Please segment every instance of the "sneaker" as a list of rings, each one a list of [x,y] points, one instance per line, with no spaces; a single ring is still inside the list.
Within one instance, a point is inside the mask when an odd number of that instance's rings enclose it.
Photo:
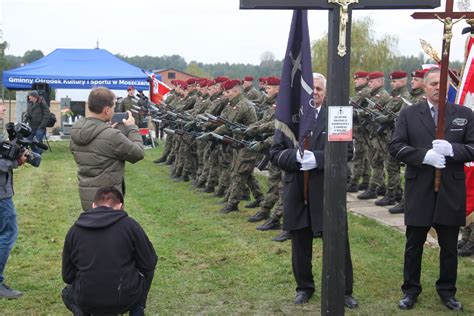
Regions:
[[[19,291],[12,289],[9,287],[4,283],[3,283],[1,284],[0,285],[0,297],[3,298],[12,299],[21,297],[23,294]]]

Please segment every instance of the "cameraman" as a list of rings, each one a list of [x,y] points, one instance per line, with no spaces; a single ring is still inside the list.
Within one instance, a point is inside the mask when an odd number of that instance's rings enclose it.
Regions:
[[[25,117],[25,122],[29,124],[29,125],[32,130],[32,134],[27,139],[31,140],[35,137],[38,142],[42,142],[46,134],[46,128],[48,123],[50,111],[48,106],[44,99],[42,98],[36,90],[28,92],[28,96],[27,111]],[[36,146],[32,145],[32,150],[37,153],[41,155],[42,150]]]
[[[28,152],[26,151],[16,160],[9,160],[0,158],[0,297],[9,299],[21,297],[22,293],[16,290],[9,288],[4,282],[4,277],[3,273],[11,250],[18,236],[18,228],[16,218],[16,211],[12,200],[13,192],[13,181],[12,183],[13,174],[12,170],[24,164],[27,158]],[[0,100],[0,119],[3,119],[6,111],[2,98]],[[6,138],[2,136],[2,141]]]

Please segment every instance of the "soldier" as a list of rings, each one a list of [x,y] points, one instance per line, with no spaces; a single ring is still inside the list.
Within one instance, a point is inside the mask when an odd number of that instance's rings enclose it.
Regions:
[[[354,125],[355,155],[352,163],[353,165],[353,175],[347,188],[347,192],[357,192],[360,190],[365,190],[368,188],[370,177],[370,164],[367,153],[370,147],[369,142],[369,135],[362,123],[363,119],[357,117],[357,113],[354,116]],[[370,92],[371,90],[368,86],[368,79],[367,77],[369,73],[364,71],[359,71],[354,74],[354,81],[356,94],[351,99],[351,103],[354,103],[360,106],[366,107],[367,103],[366,98],[370,97]]]
[[[268,77],[266,83],[266,90],[267,94],[266,103],[269,105],[261,120],[249,126],[249,128],[245,131],[245,135],[249,137],[254,137],[258,135],[265,137],[260,141],[255,141],[250,150],[262,153],[267,156],[269,155],[269,151],[273,141],[273,136],[275,131],[275,127],[274,123],[275,117],[276,100],[279,89],[280,79],[276,77]],[[278,199],[279,195],[278,187],[282,176],[281,169],[274,164],[270,163],[268,179],[268,189],[264,199],[264,200],[256,206],[260,206],[260,210],[248,219],[249,222],[257,222],[266,219],[270,216],[270,211]]]
[[[254,77],[250,76],[245,76],[242,82],[244,97],[248,100],[255,104],[261,103],[263,100],[263,94],[258,91],[253,85]]]
[[[385,139],[387,142],[391,139],[397,116],[403,106],[408,100],[410,96],[407,87],[407,73],[403,71],[395,71],[390,74],[392,91],[390,101],[385,106],[385,113],[376,118],[376,121],[380,124],[386,135]],[[399,161],[395,159],[388,153],[386,153],[384,163],[387,174],[387,188],[385,196],[381,199],[375,201],[375,204],[379,206],[395,205],[397,201],[401,201],[402,195],[400,176],[400,165]]]
[[[137,104],[137,99],[136,101],[135,94],[136,90],[135,90],[134,86],[129,86],[127,89],[127,97],[123,98],[115,112],[123,112],[130,111],[134,108],[132,107]],[[132,112],[132,116],[133,116],[138,127],[143,127],[143,115],[140,114],[135,112]]]
[[[386,147],[386,133],[381,133],[379,136],[378,130],[380,127],[378,123],[371,121],[368,127],[369,129],[369,138],[372,146],[370,148],[368,155],[370,157],[371,167],[371,175],[368,189],[356,197],[363,200],[377,198],[378,195],[385,195],[384,176],[384,158],[387,152]],[[371,95],[369,100],[381,107],[384,107],[390,99],[390,96],[384,87],[384,72],[371,72],[368,76],[368,85],[371,90]],[[375,112],[380,112],[374,107],[369,105],[370,109]]]
[[[166,162],[171,152],[172,144],[172,135],[167,135],[166,137],[165,144],[162,156],[159,158],[153,161],[153,162],[158,164]],[[174,103],[178,97],[178,95],[176,91],[176,81],[177,80],[173,79],[170,86],[171,90],[167,96],[164,102],[164,104],[169,106],[170,105]],[[157,136],[160,131],[159,126],[156,127],[157,134]],[[157,123],[154,124],[158,125]]]
[[[412,72],[411,89],[409,101],[413,104],[419,103],[425,99],[424,80],[423,80],[426,70],[416,70]],[[405,203],[404,195],[402,196],[402,200],[396,205],[388,210],[391,214],[395,214],[404,213]],[[402,106],[402,110],[409,105],[405,102]]]

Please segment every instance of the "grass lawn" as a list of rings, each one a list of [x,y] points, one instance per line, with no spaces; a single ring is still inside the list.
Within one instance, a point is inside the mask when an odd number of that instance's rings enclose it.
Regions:
[[[170,179],[167,166],[157,166],[151,162],[161,154],[161,148],[146,150],[146,159],[134,165],[128,164],[126,172],[126,209],[144,228],[153,243],[160,258],[149,297],[147,312],[152,315],[191,314],[315,314],[320,312],[320,291],[306,306],[295,306],[293,302],[295,285],[291,270],[290,243],[277,243],[270,240],[278,231],[260,232],[245,219],[255,211],[240,207],[242,211],[222,216],[218,211],[222,206],[216,204],[218,199],[193,191],[189,183],[175,182]],[[52,143],[53,152],[45,154],[40,168],[24,167],[15,172],[15,203],[19,219],[20,235],[6,268],[6,283],[24,293],[22,298],[15,300],[0,300],[0,315],[68,315],[59,294],[64,286],[61,277],[61,253],[65,234],[80,213],[75,164],[68,148],[68,142]],[[404,236],[399,232],[368,219],[351,215],[349,219],[351,244],[355,279],[354,296],[360,300],[360,308],[347,314],[376,315],[433,315],[452,314],[441,303],[436,294],[434,285],[438,275],[438,250],[426,248],[423,263],[422,282],[424,290],[415,309],[407,312],[398,311],[397,303],[401,296],[400,287],[402,275]],[[465,314],[474,314],[474,264],[472,260],[460,258],[457,297],[465,306]],[[321,285],[322,240],[314,240],[314,273],[317,286]]]

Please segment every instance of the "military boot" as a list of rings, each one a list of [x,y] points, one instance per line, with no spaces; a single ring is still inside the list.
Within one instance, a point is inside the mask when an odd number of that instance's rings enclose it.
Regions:
[[[272,241],[281,242],[283,242],[287,240],[291,239],[291,236],[289,231],[282,230],[279,235],[276,236],[272,238]]]
[[[384,197],[376,201],[375,200],[375,205],[380,206],[395,205],[396,203],[395,196],[394,192],[389,191]]]
[[[270,214],[270,210],[265,210],[261,209],[263,210],[257,212],[257,213],[252,216],[248,218],[248,222],[258,222],[264,220],[268,218]]]
[[[220,197],[218,198],[223,197],[225,196],[225,191],[220,189],[219,189],[215,192],[214,197]]]
[[[188,173],[185,173],[182,178],[182,181],[187,182],[191,181],[190,180],[190,178],[188,174]]]
[[[386,194],[386,189],[385,185],[380,185],[382,186],[378,186],[376,190],[376,194],[379,196],[385,196]]]
[[[458,255],[463,257],[472,256],[474,253],[474,242],[472,241],[467,241],[462,248],[458,250]]]
[[[397,203],[401,202],[403,198],[403,190],[400,188],[398,188],[395,194],[395,199]]]
[[[358,190],[358,185],[354,183],[350,183],[347,187],[346,191],[348,192],[352,192],[353,193],[358,192],[359,188]]]
[[[276,230],[281,228],[280,220],[276,218],[272,217],[273,218],[268,219],[265,223],[261,225],[256,227],[257,230],[265,231],[268,230]]]
[[[375,185],[370,185],[367,190],[357,196],[357,198],[362,200],[373,199],[377,198],[376,187]]]
[[[172,165],[174,163],[175,159],[175,157],[168,157],[165,163],[167,165]]]
[[[253,200],[255,201],[250,202],[245,205],[245,208],[256,208],[260,206],[261,200]]]
[[[358,191],[364,191],[368,189],[369,185],[368,183],[362,183],[358,185]]]
[[[404,213],[405,205],[405,201],[403,198],[398,204],[391,208],[388,209],[389,213],[394,214],[399,214]]]
[[[220,210],[220,213],[226,214],[232,212],[239,211],[238,206],[236,205],[230,205],[230,204],[226,206]]]
[[[162,156],[162,157],[155,160],[152,162],[158,164],[166,162],[167,158],[166,156]]]

